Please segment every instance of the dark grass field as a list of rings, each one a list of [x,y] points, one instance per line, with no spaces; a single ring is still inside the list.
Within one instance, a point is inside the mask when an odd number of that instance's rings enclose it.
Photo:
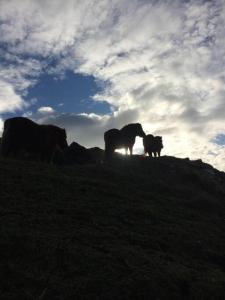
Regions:
[[[225,299],[225,175],[200,161],[192,161],[170,157],[164,157],[153,159],[135,156],[131,158],[118,158],[110,163],[86,165],[76,165],[69,167],[49,165],[35,162],[0,159],[0,299],[16,300],[21,299],[49,299],[53,300],[84,299]]]

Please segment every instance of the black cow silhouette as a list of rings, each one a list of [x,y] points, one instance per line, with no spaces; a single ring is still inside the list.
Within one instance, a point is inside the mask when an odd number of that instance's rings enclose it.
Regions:
[[[16,117],[8,119],[4,122],[4,128],[3,132],[2,139],[1,151],[3,156],[8,156],[12,155],[16,156],[23,151],[29,154],[38,154],[42,161],[50,161],[55,150],[55,149],[59,148],[64,151],[68,147],[66,137],[66,130],[53,125],[40,125],[34,122],[29,119],[22,117]]]
[[[163,148],[162,137],[160,136],[154,136],[151,134],[147,134],[143,139],[144,151],[146,155],[148,153],[151,158],[153,154],[156,158],[157,154],[159,157],[161,154],[161,149]]]
[[[133,123],[125,126],[121,129],[120,130],[116,129],[111,129],[105,132],[104,136],[105,146],[105,151],[106,157],[108,157],[112,156],[112,155],[116,149],[119,149],[124,148],[127,154],[129,148],[130,155],[132,155],[133,147],[135,140],[136,136],[144,137],[146,135],[145,134],[140,123]]]

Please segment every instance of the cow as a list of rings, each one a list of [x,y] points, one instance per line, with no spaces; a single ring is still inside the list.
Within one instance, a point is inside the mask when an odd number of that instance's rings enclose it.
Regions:
[[[106,157],[111,157],[116,149],[119,149],[124,148],[126,152],[126,156],[129,148],[130,155],[132,155],[133,149],[133,144],[134,146],[136,136],[145,137],[145,132],[144,132],[140,123],[133,123],[125,126],[121,129],[111,129],[105,132],[104,136],[105,146],[105,151]]]
[[[42,161],[50,162],[55,149],[59,148],[63,151],[68,147],[66,137],[66,130],[53,125],[40,125],[27,118],[21,117],[15,117],[5,120],[2,138],[2,142],[1,151],[2,155],[6,157],[12,155],[16,157],[22,152],[31,155],[38,155]]]
[[[161,149],[163,148],[162,137],[160,136],[154,136],[151,134],[147,134],[143,139],[144,150],[145,154],[148,154],[152,157],[153,154],[156,158],[156,156],[160,156],[161,154]]]

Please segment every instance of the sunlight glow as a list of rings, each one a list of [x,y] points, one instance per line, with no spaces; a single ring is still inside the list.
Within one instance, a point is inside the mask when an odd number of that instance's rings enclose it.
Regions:
[[[136,137],[136,139],[133,149],[133,154],[138,154],[142,155],[144,153],[143,144],[143,139],[139,137]],[[125,149],[118,149],[114,151],[117,152],[123,155],[125,155],[126,154]],[[128,155],[130,154],[128,149]]]
[[[123,155],[125,155],[126,154],[125,149],[118,149],[114,151],[117,152]]]

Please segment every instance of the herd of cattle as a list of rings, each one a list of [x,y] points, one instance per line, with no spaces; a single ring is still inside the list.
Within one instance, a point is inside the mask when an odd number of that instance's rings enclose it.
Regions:
[[[7,119],[4,123],[4,127],[1,142],[1,154],[6,157],[11,156],[16,157],[22,153],[38,156],[42,161],[50,162],[53,156],[56,152],[67,153],[69,149],[74,148],[75,142],[68,146],[67,141],[66,131],[58,126],[52,125],[40,125],[27,118],[21,117]],[[104,136],[105,146],[105,155],[106,159],[111,158],[116,149],[125,149],[127,155],[128,148],[131,156],[132,154],[136,136],[142,137],[143,139],[144,152],[150,156],[160,156],[161,150],[163,148],[162,137],[158,136],[154,136],[150,134],[146,135],[142,128],[141,124],[137,123],[125,125],[122,129],[111,129],[105,132]],[[87,149],[81,146],[79,146],[82,148]]]

